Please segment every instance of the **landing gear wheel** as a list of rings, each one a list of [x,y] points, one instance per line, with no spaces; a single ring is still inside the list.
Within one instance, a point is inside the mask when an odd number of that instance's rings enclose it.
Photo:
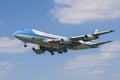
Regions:
[[[58,51],[59,54],[62,54],[62,51]]]
[[[66,49],[64,49],[63,52],[67,53],[68,50]]]
[[[56,54],[52,51],[50,51],[51,55],[52,55]]]
[[[32,50],[35,51],[35,47],[33,47]]]
[[[27,47],[27,45],[24,45],[24,47]]]
[[[49,53],[50,51],[51,55],[52,55],[56,54],[51,50],[48,50]]]

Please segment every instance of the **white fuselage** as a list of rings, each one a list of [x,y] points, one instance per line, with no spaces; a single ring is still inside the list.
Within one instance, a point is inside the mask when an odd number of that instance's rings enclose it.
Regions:
[[[50,47],[57,48],[66,46],[64,45],[63,45],[55,43],[56,44],[48,43],[48,42],[52,40],[55,41],[53,40],[58,40],[62,39],[66,40],[67,38],[68,37],[59,36],[51,34],[48,34],[37,30],[31,29],[22,29],[20,30],[15,32],[14,35],[14,36],[25,43],[31,43],[45,46],[46,47]],[[78,45],[71,47],[68,49],[77,50],[83,49],[94,48],[89,45],[93,44],[93,42],[85,42],[80,40]]]

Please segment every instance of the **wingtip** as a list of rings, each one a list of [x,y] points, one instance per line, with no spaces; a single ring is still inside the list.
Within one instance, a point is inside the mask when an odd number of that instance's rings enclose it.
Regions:
[[[115,32],[115,30],[110,30],[110,32]]]
[[[108,43],[111,42],[113,42],[113,40],[109,40]]]

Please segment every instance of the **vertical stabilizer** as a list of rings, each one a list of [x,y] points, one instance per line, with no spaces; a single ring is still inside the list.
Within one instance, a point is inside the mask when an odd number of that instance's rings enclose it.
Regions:
[[[98,34],[100,32],[97,28],[93,34]],[[91,41],[95,42],[93,43],[97,43],[97,39]]]
[[[97,28],[94,33],[95,34],[99,33],[99,30]]]

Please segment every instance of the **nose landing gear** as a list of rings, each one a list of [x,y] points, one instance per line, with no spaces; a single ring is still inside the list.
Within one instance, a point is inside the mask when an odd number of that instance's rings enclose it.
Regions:
[[[27,45],[24,45],[24,47],[27,47]]]

